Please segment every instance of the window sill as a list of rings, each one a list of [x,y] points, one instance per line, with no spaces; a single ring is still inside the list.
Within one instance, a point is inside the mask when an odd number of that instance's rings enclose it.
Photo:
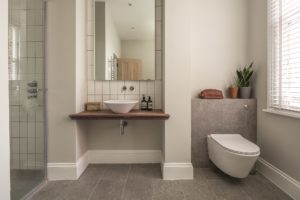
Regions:
[[[282,110],[271,108],[267,108],[269,109],[263,109],[263,112],[269,113],[273,114],[280,115],[288,117],[300,119],[300,112],[297,112]]]

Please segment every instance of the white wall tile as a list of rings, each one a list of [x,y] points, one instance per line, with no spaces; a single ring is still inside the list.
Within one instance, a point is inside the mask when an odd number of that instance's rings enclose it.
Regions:
[[[160,80],[156,80],[155,83],[155,95],[158,94],[162,94],[162,81]]]
[[[88,95],[88,102],[95,102],[95,95]]]
[[[117,81],[118,85],[118,94],[121,94],[119,95],[124,94],[125,94],[125,90],[123,90],[123,88],[125,85],[125,81]]]
[[[119,100],[124,100],[125,99],[125,95],[123,94],[119,94],[117,98]]]
[[[139,99],[139,95],[138,94],[132,95],[127,94],[126,96],[125,94],[125,99],[128,100],[138,100],[138,102],[136,106],[133,108],[137,110],[137,108],[138,110],[140,106],[139,105],[139,101],[140,103]]]
[[[95,82],[93,81],[88,81],[88,94],[90,95],[91,94],[95,94]]]
[[[140,81],[140,94],[147,94],[147,81]]]
[[[102,95],[95,95],[95,102],[102,102]]]
[[[11,138],[11,149],[12,153],[19,153],[20,151],[20,139],[18,138]]]
[[[10,121],[18,121],[20,120],[20,116],[19,107],[17,106],[10,106],[10,113],[9,111],[10,117]]]
[[[37,42],[35,43],[36,55],[35,53],[36,57],[40,58],[44,57],[44,46],[42,42]]]
[[[26,108],[20,107],[20,121],[26,122],[25,121],[27,122],[28,119],[28,115],[25,109]],[[26,96],[27,98],[27,95]]]
[[[102,94],[102,82],[100,81],[95,81],[95,94],[99,95]]]
[[[34,138],[28,138],[28,153],[35,153],[36,151],[36,139]]]
[[[14,169],[19,169],[20,167],[20,155],[18,154],[14,154],[13,152],[11,160],[11,168]]]
[[[21,169],[25,169],[29,168],[27,166],[28,162],[27,158],[28,160],[28,155],[26,154],[20,154],[20,167]]]
[[[25,27],[28,29],[26,31],[27,35],[26,33],[27,39],[27,41],[32,42],[36,41],[35,40],[35,27],[33,26],[29,26]]]
[[[157,109],[162,109],[162,100],[161,95],[157,94],[155,96],[155,103],[154,108]]]
[[[37,41],[42,42],[44,39],[44,26],[35,26],[35,41]]]
[[[147,94],[154,94],[155,92],[155,85],[154,81],[148,81],[147,84]]]
[[[126,89],[125,94],[133,95],[135,94],[139,94],[140,92],[139,85],[140,87],[139,81],[125,81],[125,86],[127,87],[127,91]],[[131,87],[135,88],[132,90],[130,90],[130,86]]]
[[[35,11],[33,10],[28,10],[26,14],[25,21],[26,19],[26,24],[29,25],[35,25]]]
[[[11,129],[11,137],[20,137],[20,123],[18,122],[11,122],[11,127],[10,125]]]
[[[45,73],[44,72],[44,59],[42,58],[36,58],[35,62],[36,60],[36,73],[41,74]]]
[[[110,95],[103,95],[103,102],[106,101],[106,100],[110,100]],[[108,110],[109,108],[103,103],[103,108],[104,110]]]
[[[102,84],[103,94],[107,95],[110,94],[110,86],[109,81],[103,81]]]
[[[27,156],[27,160],[28,164],[27,162],[27,168],[30,169],[35,169],[35,164],[36,166],[35,162],[36,164],[35,160],[36,162],[35,158],[36,160],[36,154],[28,154]]]
[[[110,94],[118,94],[119,93],[118,86],[118,81],[109,81],[110,87]]]
[[[40,154],[44,153],[44,140],[40,138],[39,138],[37,139],[36,140],[36,153]]]
[[[28,129],[28,125],[27,122],[20,122],[20,137],[26,138],[27,136]]]
[[[110,100],[114,100],[118,99],[118,95],[116,94],[111,94],[109,95],[110,99]]]
[[[44,128],[44,123],[40,122],[38,122],[34,125],[36,126],[35,129],[36,134],[35,135],[36,138],[44,138],[45,133]]]
[[[34,138],[35,136],[35,122],[29,122],[28,125],[28,129],[27,136],[30,138]]]
[[[35,25],[44,25],[44,12],[40,10],[36,10],[38,11],[35,11]]]
[[[20,153],[25,154],[29,151],[27,151],[28,149],[28,143],[27,138],[20,138]]]

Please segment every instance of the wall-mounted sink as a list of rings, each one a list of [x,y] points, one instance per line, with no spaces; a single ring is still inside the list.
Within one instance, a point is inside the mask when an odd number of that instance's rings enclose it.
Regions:
[[[104,104],[108,106],[114,113],[127,113],[131,111],[138,102],[138,100],[106,100],[108,101],[104,101]]]

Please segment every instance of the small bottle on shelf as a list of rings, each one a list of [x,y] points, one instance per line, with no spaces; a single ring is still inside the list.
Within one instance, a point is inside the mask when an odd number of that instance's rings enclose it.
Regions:
[[[153,109],[153,103],[150,96],[148,96],[147,106],[147,110],[150,111],[154,110]]]
[[[147,110],[147,102],[145,98],[145,95],[143,95],[141,103],[141,110]]]

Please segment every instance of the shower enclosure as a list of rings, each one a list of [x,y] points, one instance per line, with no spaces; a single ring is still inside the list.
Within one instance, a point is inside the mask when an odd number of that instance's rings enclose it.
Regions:
[[[46,139],[45,100],[45,58],[44,54],[45,38],[45,5],[44,0],[9,0],[9,74],[10,108],[10,136],[11,158],[11,199],[16,200],[23,199],[44,182],[45,178],[46,157],[45,144]]]

